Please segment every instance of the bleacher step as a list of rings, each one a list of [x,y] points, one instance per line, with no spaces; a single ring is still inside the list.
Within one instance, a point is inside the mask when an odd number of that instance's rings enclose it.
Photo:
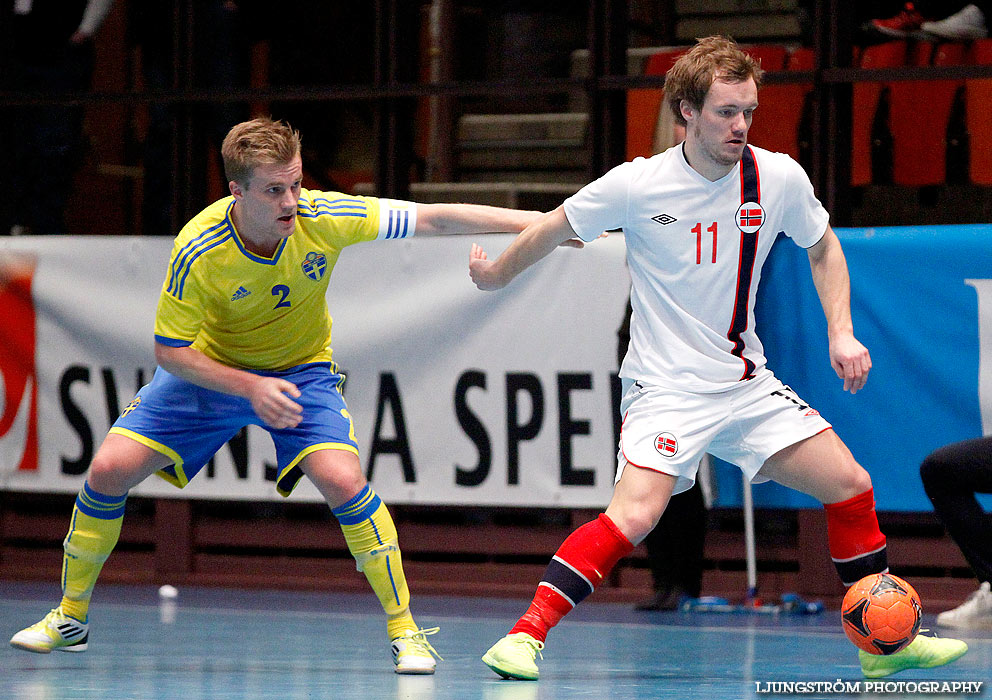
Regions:
[[[422,203],[460,203],[481,204],[516,209],[549,211],[561,204],[564,199],[578,191],[584,183],[548,182],[521,182],[503,181],[501,182],[472,182],[410,183],[410,200]],[[375,195],[373,183],[359,183],[354,190],[356,194]]]
[[[798,19],[794,13],[745,14],[734,21],[732,28],[733,37],[742,43],[773,40],[790,41],[796,40],[800,35],[800,28]],[[728,33],[728,19],[723,16],[699,16],[680,17],[676,29],[676,37],[679,42],[690,44],[698,37]]]
[[[666,46],[654,46],[650,47],[635,47],[626,49],[627,75],[635,76],[644,74],[645,65],[650,57],[656,53],[669,50],[674,47]],[[590,54],[588,49],[576,49],[570,55],[570,78],[586,78],[591,75]]]
[[[573,171],[585,169],[588,158],[586,142],[588,115],[584,113],[543,113],[539,114],[503,114],[465,115],[459,119],[457,132],[458,168],[463,178],[473,171]]]
[[[411,196],[415,201],[427,203],[438,202],[459,202],[483,204],[518,209],[548,211],[557,207],[564,199],[578,191],[583,186],[579,183],[564,183],[554,182],[532,183],[505,182],[475,183],[457,182],[459,183],[416,183],[411,185]]]
[[[675,0],[675,11],[677,15],[705,14],[726,15],[733,15],[738,16],[742,14],[776,12],[791,13],[796,11],[798,4],[797,0]]]
[[[464,148],[485,148],[493,145],[515,147],[555,147],[584,145],[588,120],[588,114],[571,112],[565,113],[509,114],[467,114],[459,119],[457,134],[459,145]]]

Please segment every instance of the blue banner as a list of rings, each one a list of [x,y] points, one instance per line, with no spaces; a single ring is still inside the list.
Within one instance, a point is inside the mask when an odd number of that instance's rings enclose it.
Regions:
[[[947,443],[980,436],[983,432],[981,385],[981,296],[985,293],[984,313],[987,320],[992,306],[992,225],[898,227],[837,230],[850,270],[853,323],[856,337],[870,350],[873,365],[866,387],[855,395],[845,392],[829,361],[825,319],[812,281],[807,252],[783,237],[776,244],[764,269],[756,307],[757,332],[764,345],[769,368],[831,422],[858,461],[871,473],[878,510],[927,511],[932,509],[920,482],[919,467],[926,454]],[[815,500],[774,484],[754,486],[756,507],[817,507]],[[741,503],[740,471],[722,463],[717,469],[718,506],[735,506]],[[986,427],[992,415],[992,397],[984,396]],[[986,362],[992,363],[992,337],[985,337]]]

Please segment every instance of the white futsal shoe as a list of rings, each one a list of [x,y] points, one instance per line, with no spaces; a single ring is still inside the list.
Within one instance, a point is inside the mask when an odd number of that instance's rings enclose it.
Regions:
[[[443,660],[427,639],[426,636],[435,634],[439,631],[439,627],[425,629],[409,630],[391,641],[391,649],[395,666],[395,672],[399,674],[434,674],[436,665],[435,658]]]
[[[35,653],[49,653],[53,650],[71,652],[84,652],[88,646],[88,624],[66,615],[57,607],[39,622],[15,634],[10,641],[11,646]]]

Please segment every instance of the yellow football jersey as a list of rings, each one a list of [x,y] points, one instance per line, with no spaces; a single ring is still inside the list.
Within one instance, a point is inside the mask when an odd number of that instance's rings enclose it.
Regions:
[[[246,369],[279,370],[306,363],[331,360],[331,318],[326,302],[326,291],[331,273],[343,247],[363,241],[412,237],[416,224],[416,207],[414,203],[302,189],[299,199],[294,233],[281,242],[271,259],[248,252],[230,216],[235,200],[229,196],[210,205],[188,223],[177,236],[157,309],[154,331],[156,342],[173,347],[191,346],[225,365]]]

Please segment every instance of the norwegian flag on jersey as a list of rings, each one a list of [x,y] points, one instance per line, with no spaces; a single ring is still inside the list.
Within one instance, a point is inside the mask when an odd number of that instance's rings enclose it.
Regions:
[[[743,233],[754,233],[758,231],[764,222],[765,215],[763,209],[759,203],[751,201],[741,204],[737,212],[736,217],[737,226]]]

